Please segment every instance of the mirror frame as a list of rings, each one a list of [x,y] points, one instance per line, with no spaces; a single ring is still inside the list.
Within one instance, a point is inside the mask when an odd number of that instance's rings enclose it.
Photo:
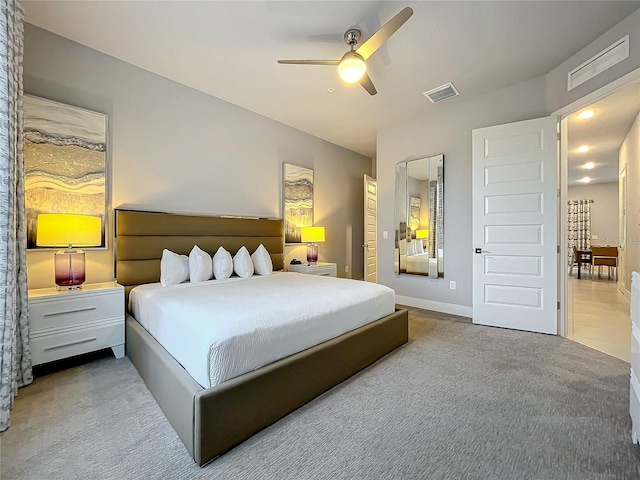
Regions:
[[[395,191],[395,224],[394,269],[396,275],[404,274],[424,276],[435,279],[444,277],[444,154],[436,154],[409,158],[396,164]],[[422,161],[428,161],[426,175],[422,174],[419,179],[410,176],[410,170]],[[427,182],[423,190],[421,185],[418,191],[410,186],[410,177],[421,183]]]

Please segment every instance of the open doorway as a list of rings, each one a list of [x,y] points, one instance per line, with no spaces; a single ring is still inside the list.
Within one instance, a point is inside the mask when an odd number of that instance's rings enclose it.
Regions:
[[[630,229],[635,231],[627,220],[627,203],[629,199],[628,172],[638,172],[640,168],[638,137],[640,117],[640,83],[635,82],[563,118],[563,131],[566,135],[566,169],[563,202],[559,207],[566,226],[565,253],[567,272],[565,286],[567,305],[567,337],[575,341],[626,361],[630,362],[631,328],[629,312],[630,269],[640,270],[634,249],[638,246],[628,244],[634,237],[628,235]],[[640,188],[639,179],[633,179],[635,189]]]

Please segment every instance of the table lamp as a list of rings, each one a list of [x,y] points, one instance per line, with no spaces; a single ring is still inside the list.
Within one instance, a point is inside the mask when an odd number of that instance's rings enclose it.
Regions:
[[[101,242],[101,218],[96,216],[69,214],[38,214],[37,219],[36,245],[44,247],[67,247],[66,249],[57,251],[54,256],[55,266],[55,282],[59,290],[66,290],[79,289],[85,281],[85,252],[74,247],[84,247],[99,246]]]
[[[420,239],[423,241],[423,245],[424,245],[424,241],[421,239],[425,239],[429,237],[429,230],[427,229],[419,229],[417,230],[416,231],[416,239]]]
[[[416,239],[421,239],[428,238],[429,234],[429,230],[427,229],[420,229],[416,230]]]
[[[318,258],[318,248],[317,243],[325,241],[325,231],[324,227],[301,227],[301,241],[308,244],[307,247],[307,261],[309,265],[316,265]]]

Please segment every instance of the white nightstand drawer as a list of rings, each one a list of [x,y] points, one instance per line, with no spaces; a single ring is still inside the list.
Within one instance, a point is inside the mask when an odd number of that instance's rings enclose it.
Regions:
[[[290,264],[287,269],[292,272],[315,275],[322,276],[326,276],[337,277],[337,265],[334,263],[320,263],[320,262],[314,265],[300,264]]]
[[[124,288],[114,282],[84,284],[82,290],[70,291],[59,291],[55,288],[29,289],[29,304],[30,332],[33,364],[36,365],[110,347],[113,351],[116,358],[124,357]]]
[[[115,290],[104,294],[80,295],[74,298],[75,292],[71,292],[54,298],[47,298],[45,302],[37,298],[29,300],[29,314],[31,331],[46,329],[117,317],[122,317],[124,313],[124,299],[121,291]]]
[[[110,347],[124,343],[124,329],[121,321],[116,320],[112,323],[108,324],[103,323],[89,328],[79,328],[75,330],[57,334],[39,336],[35,333],[31,339],[32,358],[33,366],[85,353]]]

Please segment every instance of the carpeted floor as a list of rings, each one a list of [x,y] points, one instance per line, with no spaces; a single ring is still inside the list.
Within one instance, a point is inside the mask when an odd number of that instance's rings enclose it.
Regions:
[[[631,443],[628,409],[629,387],[629,364],[563,338],[472,325],[458,318],[417,310],[412,310],[410,343],[258,434],[202,469],[194,464],[128,359],[106,357],[39,377],[32,385],[20,390],[11,418],[12,426],[1,438],[1,479],[226,479],[280,479],[640,479],[640,448]]]

